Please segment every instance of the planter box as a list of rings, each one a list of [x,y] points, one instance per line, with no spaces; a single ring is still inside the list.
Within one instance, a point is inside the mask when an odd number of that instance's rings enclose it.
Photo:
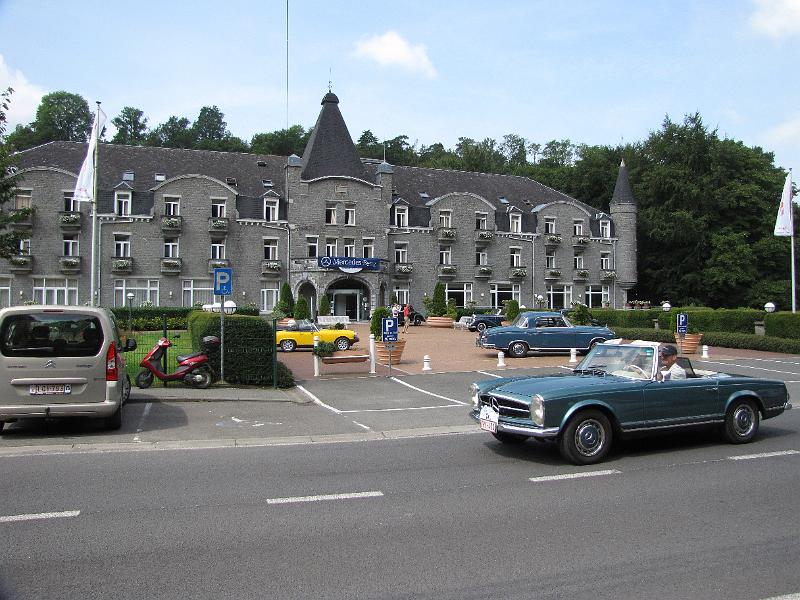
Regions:
[[[675,340],[679,350],[679,354],[683,355],[696,353],[702,339],[702,334],[684,334],[682,342],[679,334],[675,333]]]
[[[358,363],[365,362],[370,360],[370,355],[334,355],[332,356],[322,357],[321,360],[323,364],[337,364]]]
[[[453,328],[453,319],[449,317],[441,317],[429,316],[426,320],[427,325],[431,327],[446,328]]]
[[[398,342],[393,342],[395,349],[390,352],[386,347],[384,342],[376,342],[376,348],[377,360],[382,363],[388,364],[390,361],[390,354],[392,366],[393,365],[399,364],[401,360],[403,351],[406,341],[405,339],[398,339]]]

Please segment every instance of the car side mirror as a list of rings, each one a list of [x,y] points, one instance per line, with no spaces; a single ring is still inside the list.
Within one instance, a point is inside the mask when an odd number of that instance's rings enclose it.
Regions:
[[[137,347],[137,343],[135,339],[133,338],[126,338],[126,341],[123,352],[127,352],[132,351],[136,349]]]

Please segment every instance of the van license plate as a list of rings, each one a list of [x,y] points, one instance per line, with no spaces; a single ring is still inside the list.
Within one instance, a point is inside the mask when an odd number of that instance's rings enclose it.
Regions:
[[[30,386],[30,395],[66,395],[71,394],[71,384],[36,384]]]

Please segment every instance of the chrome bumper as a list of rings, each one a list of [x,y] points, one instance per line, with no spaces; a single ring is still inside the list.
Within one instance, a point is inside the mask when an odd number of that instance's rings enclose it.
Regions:
[[[502,432],[507,433],[542,439],[555,439],[558,435],[559,431],[559,427],[549,428],[539,428],[532,425],[530,427],[524,426],[506,424],[500,421],[497,428],[498,432]],[[479,415],[474,411],[469,414],[476,421],[480,421]]]

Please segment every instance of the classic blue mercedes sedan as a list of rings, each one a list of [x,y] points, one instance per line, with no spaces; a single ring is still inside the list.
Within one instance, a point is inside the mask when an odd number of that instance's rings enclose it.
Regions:
[[[614,332],[606,327],[573,325],[561,312],[527,311],[520,313],[511,325],[490,328],[481,332],[476,339],[476,346],[486,349],[502,350],[509,356],[517,358],[525,357],[529,351],[548,352],[569,352],[573,347],[582,352],[588,352],[595,344],[614,338]]]
[[[729,442],[737,444],[751,442],[758,432],[760,420],[778,416],[791,406],[785,382],[694,369],[687,358],[677,358],[686,378],[659,377],[658,343],[637,341],[629,343],[614,340],[596,345],[571,374],[495,379],[473,383],[471,387],[472,418],[503,443],[520,443],[529,438],[556,441],[565,460],[581,465],[597,463],[606,456],[614,438],[705,426],[718,428]]]

